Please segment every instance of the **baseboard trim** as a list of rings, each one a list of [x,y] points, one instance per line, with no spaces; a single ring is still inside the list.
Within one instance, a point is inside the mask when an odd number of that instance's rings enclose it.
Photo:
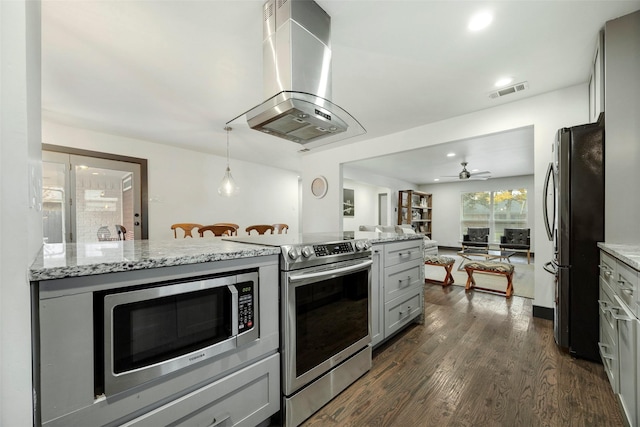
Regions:
[[[554,309],[552,308],[545,307],[533,305],[533,317],[541,318],[544,319],[549,320],[553,320],[554,318]]]

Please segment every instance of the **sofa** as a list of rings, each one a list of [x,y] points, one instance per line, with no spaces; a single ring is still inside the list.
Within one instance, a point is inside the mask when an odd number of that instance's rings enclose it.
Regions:
[[[411,225],[405,224],[407,225],[394,225],[390,226],[374,225],[361,225],[358,231],[379,232],[401,234],[417,234]],[[437,241],[433,240],[426,236],[423,236],[423,240],[424,256],[438,256],[438,250]]]

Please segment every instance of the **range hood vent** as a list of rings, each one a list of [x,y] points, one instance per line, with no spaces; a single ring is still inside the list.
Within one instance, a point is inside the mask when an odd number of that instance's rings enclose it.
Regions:
[[[365,129],[347,112],[331,102],[331,61],[330,30],[331,18],[316,2],[308,0],[268,0],[263,7],[263,79],[265,102],[244,113],[250,127],[261,132],[302,144],[308,149],[366,133]]]

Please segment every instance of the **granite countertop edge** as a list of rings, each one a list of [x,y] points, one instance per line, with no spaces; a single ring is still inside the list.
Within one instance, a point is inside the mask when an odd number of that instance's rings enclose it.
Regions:
[[[105,250],[104,256],[95,256],[84,258],[79,261],[76,255],[77,245],[63,245],[70,249],[71,254],[67,255],[62,259],[56,259],[45,254],[47,245],[44,246],[29,269],[28,274],[30,281],[41,281],[139,270],[195,264],[255,257],[280,255],[280,248],[236,243],[226,243],[200,248],[196,247],[166,246],[150,244],[145,241],[139,241],[142,247],[128,248],[126,247],[136,245],[132,242],[117,242],[111,250]]]
[[[84,244],[56,244],[44,245],[40,252],[28,270],[28,277],[31,282],[149,269],[265,256],[280,255],[280,247],[264,246],[237,242],[188,239],[184,241],[150,241],[146,240]],[[392,233],[358,232],[355,237],[359,239],[368,239],[372,244],[407,240],[422,239],[423,235],[404,235]]]
[[[640,244],[612,244],[604,242],[599,242],[598,247],[604,251],[627,264],[631,267],[637,270],[640,270]]]

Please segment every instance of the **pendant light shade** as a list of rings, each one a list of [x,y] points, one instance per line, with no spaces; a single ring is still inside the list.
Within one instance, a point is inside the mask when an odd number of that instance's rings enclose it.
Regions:
[[[219,195],[227,197],[231,197],[239,192],[239,188],[232,177],[231,172],[229,165],[229,132],[233,129],[227,125],[224,129],[227,134],[227,165],[225,174],[222,181],[218,187],[218,191]]]

